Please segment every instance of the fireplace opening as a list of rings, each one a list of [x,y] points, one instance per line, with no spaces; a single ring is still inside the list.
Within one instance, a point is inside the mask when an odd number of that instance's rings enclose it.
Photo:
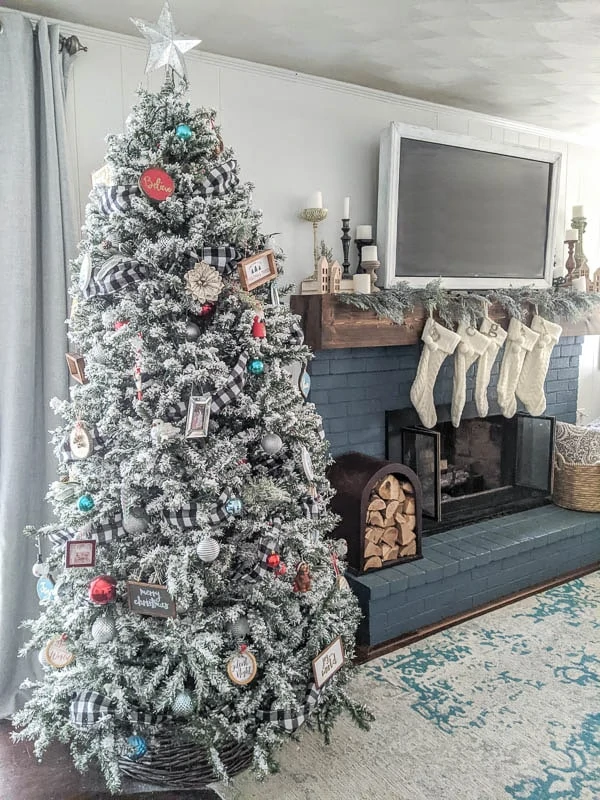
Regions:
[[[421,482],[423,493],[423,534],[428,535],[469,523],[528,509],[548,503],[551,494],[554,418],[518,414],[510,420],[498,414],[483,418],[476,416],[475,404],[467,404],[459,427],[455,428],[450,421],[450,406],[438,406],[438,424],[432,430],[420,427],[414,408],[386,412],[386,458],[405,464],[416,472]]]

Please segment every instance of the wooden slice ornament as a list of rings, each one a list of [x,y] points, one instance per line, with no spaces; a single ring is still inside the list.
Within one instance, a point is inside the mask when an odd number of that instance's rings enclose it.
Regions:
[[[57,669],[61,669],[67,666],[73,662],[75,657],[68,647],[65,634],[53,638],[45,645],[44,653],[47,661],[50,666]]]
[[[93,448],[93,442],[92,438],[82,421],[77,421],[69,436],[69,444],[71,453],[75,459],[82,460],[87,458],[91,455]]]
[[[254,679],[257,673],[257,664],[256,659],[252,653],[248,650],[247,645],[242,644],[238,652],[227,662],[227,672],[228,676],[232,682],[238,685],[247,685]]]
[[[148,198],[159,202],[167,199],[174,193],[175,185],[173,180],[170,175],[158,167],[150,167],[144,171],[140,177],[139,182],[140,188]]]

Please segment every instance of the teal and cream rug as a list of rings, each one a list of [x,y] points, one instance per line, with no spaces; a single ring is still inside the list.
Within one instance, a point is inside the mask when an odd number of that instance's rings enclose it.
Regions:
[[[249,773],[238,777],[231,786],[215,788],[228,800],[600,800],[600,573],[596,572],[453,628],[362,666],[352,691],[367,701],[377,718],[368,734],[359,732],[348,719],[339,724],[328,748],[316,733],[304,733],[301,744],[291,741],[281,752],[281,772],[257,784]]]

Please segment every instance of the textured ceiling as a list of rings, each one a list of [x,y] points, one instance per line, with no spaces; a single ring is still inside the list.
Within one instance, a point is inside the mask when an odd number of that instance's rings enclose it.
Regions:
[[[579,130],[600,125],[600,0],[496,0],[492,2],[470,0],[326,0],[170,0],[177,27],[186,34],[202,38],[205,51],[337,79],[418,98],[489,113],[564,130]],[[93,3],[77,0],[7,0],[11,7],[122,33],[135,34],[129,16],[156,20],[163,0],[105,0]]]

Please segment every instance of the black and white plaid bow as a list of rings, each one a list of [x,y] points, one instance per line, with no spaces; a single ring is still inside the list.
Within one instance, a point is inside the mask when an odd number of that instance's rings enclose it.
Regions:
[[[302,705],[298,707],[287,706],[283,709],[276,709],[274,702],[270,711],[258,710],[257,717],[260,721],[275,723],[286,732],[291,733],[297,730],[305,722],[308,717],[315,709],[321,696],[322,690],[317,689],[315,684],[311,683],[308,690]]]
[[[82,290],[83,296],[87,299],[97,296],[107,296],[129,287],[133,286],[149,276],[149,268],[138,261],[124,259],[120,256],[112,256],[95,272],[88,285]]]
[[[290,473],[294,471],[294,462],[287,455],[281,452],[274,455],[267,455],[263,450],[259,450],[251,456],[251,462],[253,466],[264,469],[269,474],[280,473]]]
[[[240,257],[238,252],[235,247],[229,246],[202,247],[197,251],[191,251],[189,254],[189,265],[191,269],[197,263],[201,261],[215,268],[219,273],[224,274],[231,272],[235,266]]]
[[[205,197],[221,195],[234,188],[239,184],[239,177],[237,174],[237,164],[236,160],[232,159],[217,166],[210,170],[206,177],[201,183],[197,193],[201,196]]]
[[[165,415],[166,419],[170,422],[176,422],[180,420],[187,415],[188,408],[188,404],[182,401],[170,406],[165,410]]]
[[[117,213],[124,214],[130,209],[132,196],[141,196],[141,190],[134,184],[129,186],[100,186],[96,187],[98,202],[98,206],[101,212],[108,215],[112,213]]]
[[[80,727],[87,727],[95,724],[105,717],[114,714],[116,703],[105,696],[95,691],[86,690],[73,694],[69,708],[69,715],[71,723]]]
[[[49,531],[47,535],[51,542],[55,545],[63,545],[67,542],[75,538],[76,532],[75,530],[69,528],[62,530],[64,529],[57,529]]]
[[[211,414],[216,415],[243,391],[247,378],[247,373],[246,368],[248,357],[247,352],[242,352],[239,356],[226,381],[215,393],[212,398],[211,409]]]
[[[92,726],[104,717],[115,714],[116,702],[97,692],[89,690],[85,690],[73,694],[69,709],[69,716],[72,723],[80,727]],[[166,718],[164,715],[151,714],[134,708],[128,712],[127,719],[135,725],[149,725],[154,724]]]
[[[233,515],[226,510],[227,503],[233,495],[232,489],[226,488],[220,495],[209,513],[209,521],[215,526],[230,519]]]
[[[258,551],[259,559],[253,568],[248,578],[253,579],[264,579],[269,573],[273,573],[273,568],[268,565],[267,560],[268,556],[272,554],[277,546],[277,539],[270,535],[261,538],[258,543]]]
[[[320,516],[323,509],[323,504],[322,499],[318,494],[316,497],[310,494],[306,494],[301,501],[301,507],[305,518],[310,519],[318,519]]]
[[[302,329],[298,322],[294,320],[291,325],[290,332],[290,338],[293,344],[302,345],[304,342],[304,334]]]
[[[316,431],[320,439],[324,441],[326,437],[325,432],[323,425],[322,418],[317,415],[316,420]]]
[[[184,504],[179,510],[170,510],[164,512],[164,517],[167,522],[174,527],[178,527],[184,530],[193,528],[199,526],[199,504],[191,502]]]
[[[89,538],[94,539],[100,544],[106,544],[111,542],[126,535],[126,532],[123,526],[123,515],[119,512],[112,517],[104,521],[92,523],[89,532]]]

